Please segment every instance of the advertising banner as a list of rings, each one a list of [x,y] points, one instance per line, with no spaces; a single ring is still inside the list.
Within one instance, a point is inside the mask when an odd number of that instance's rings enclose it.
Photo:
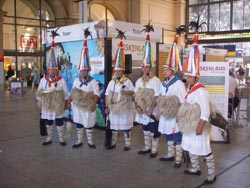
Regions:
[[[72,41],[62,42],[56,43],[54,48],[55,54],[60,72],[60,74],[66,82],[69,92],[71,92],[73,84],[74,79],[78,78],[81,75],[77,68],[80,60],[80,56],[83,45],[83,40],[79,40],[77,41]],[[103,45],[104,39],[88,39],[88,47],[90,55],[91,67],[90,76],[97,80],[99,86],[100,92],[100,102],[96,111],[96,125],[101,127],[105,127],[104,114],[105,106],[104,101],[105,97],[104,78],[104,52],[103,48],[104,44]],[[46,59],[50,58],[49,57],[50,44],[48,44],[46,48]]]
[[[225,120],[227,120],[228,110],[228,99],[229,77],[229,66],[227,62],[201,62],[200,72],[201,74],[200,83],[201,83],[205,86],[208,91],[210,95],[210,100],[216,107],[222,115]],[[212,124],[211,134],[211,141],[228,142],[229,142],[228,137],[228,131],[227,127],[224,127],[221,123],[219,124]]]
[[[128,40],[141,41],[145,41],[146,35],[146,34],[144,31],[144,26],[140,24],[123,22],[121,21],[112,20],[108,20],[108,37],[112,38],[116,38],[117,34],[117,28],[122,31],[125,32],[126,39]],[[151,32],[150,35],[150,41],[153,42],[157,42],[162,43],[163,40],[162,31],[163,33],[162,28],[153,26],[154,28],[154,32]]]
[[[117,29],[118,29],[125,32],[126,39],[128,40],[139,41],[145,41],[146,37],[146,33],[144,31],[144,26],[140,24],[131,23],[119,21],[111,20],[107,20],[108,22],[107,24],[108,28],[106,29],[106,21],[104,20],[99,20],[101,21],[97,21],[91,22],[78,24],[56,28],[45,30],[42,31],[42,43],[45,44],[50,43],[52,42],[51,33],[52,30],[56,30],[59,35],[59,36],[55,38],[55,43],[72,41],[83,40],[84,36],[84,29],[88,28],[92,35],[93,40],[94,39],[98,39],[106,37],[106,32],[107,30],[108,34],[107,37],[115,39],[117,36]],[[154,32],[150,32],[150,41],[155,43],[157,42],[162,43],[163,39],[162,32],[162,28],[158,27],[154,27]]]

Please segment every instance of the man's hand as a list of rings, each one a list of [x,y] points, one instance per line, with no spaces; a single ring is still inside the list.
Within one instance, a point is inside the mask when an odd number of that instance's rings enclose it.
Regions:
[[[147,116],[150,117],[152,115],[153,109],[150,108],[146,113]]]
[[[110,112],[109,108],[107,106],[105,109],[105,113],[107,116]]]
[[[93,112],[96,110],[96,104],[92,105],[90,109],[92,113]]]
[[[200,120],[200,121],[196,130],[196,135],[201,135],[203,131],[203,128],[205,124],[205,121],[204,120]]]
[[[143,113],[142,109],[138,106],[137,105],[136,109],[139,114],[143,114]]]

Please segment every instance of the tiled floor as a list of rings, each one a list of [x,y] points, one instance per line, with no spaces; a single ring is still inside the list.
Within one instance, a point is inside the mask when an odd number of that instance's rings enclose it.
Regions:
[[[166,152],[166,144],[163,137],[160,138],[159,156],[155,159],[151,159],[147,156],[138,156],[137,151],[143,147],[143,140],[141,127],[138,126],[134,127],[132,135],[132,149],[127,152],[123,152],[123,133],[119,136],[117,148],[108,152],[104,147],[104,131],[95,129],[94,132],[94,137],[97,147],[95,150],[88,148],[85,140],[83,147],[79,149],[72,149],[71,147],[76,138],[75,136],[67,141],[67,146],[63,147],[59,145],[56,135],[52,145],[45,147],[41,145],[44,138],[39,135],[39,129],[38,125],[39,115],[39,111],[36,106],[36,102],[32,94],[28,94],[23,98],[17,97],[9,98],[8,94],[2,92],[0,95],[0,151],[0,188],[93,188],[109,188],[114,187],[125,188],[162,188],[160,187],[186,188],[199,187],[205,178],[207,172],[206,167],[202,159],[200,161],[202,169],[202,175],[198,177],[192,177],[182,174],[185,168],[185,164],[179,169],[173,169],[173,163],[162,163],[157,159]],[[217,172],[217,180],[215,184],[207,187],[220,188],[250,188],[250,123],[242,128],[238,128],[235,132],[231,133],[231,144],[212,144],[212,148],[215,156]]]

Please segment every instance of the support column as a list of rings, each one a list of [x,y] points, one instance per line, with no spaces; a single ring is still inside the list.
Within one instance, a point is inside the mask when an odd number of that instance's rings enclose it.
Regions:
[[[0,91],[4,91],[5,78],[4,73],[4,56],[3,41],[3,18],[6,14],[8,12],[0,10]]]

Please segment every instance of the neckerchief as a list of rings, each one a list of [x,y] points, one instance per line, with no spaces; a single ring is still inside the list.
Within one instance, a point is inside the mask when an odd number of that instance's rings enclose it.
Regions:
[[[199,89],[200,88],[205,88],[205,86],[201,85],[203,84],[198,83],[190,89],[187,93],[185,97],[185,99],[187,99],[188,95],[193,92]]]
[[[49,76],[46,76],[45,78],[47,81],[49,87],[51,87],[51,84],[54,83],[55,83],[62,79],[60,76],[59,76],[52,80]],[[47,85],[47,84],[46,83],[46,85]],[[56,87],[56,86],[55,85],[55,87]]]
[[[179,77],[173,76],[171,80],[164,79],[162,83],[162,84],[166,89],[165,88],[165,93],[169,92],[168,91],[169,86],[170,86],[176,82],[177,81],[181,79],[177,78]]]
[[[87,87],[88,84],[93,78],[89,76],[87,78],[84,82],[82,79],[82,75],[81,77],[80,75],[79,80],[81,82],[80,87],[83,87],[81,86],[86,85]]]

